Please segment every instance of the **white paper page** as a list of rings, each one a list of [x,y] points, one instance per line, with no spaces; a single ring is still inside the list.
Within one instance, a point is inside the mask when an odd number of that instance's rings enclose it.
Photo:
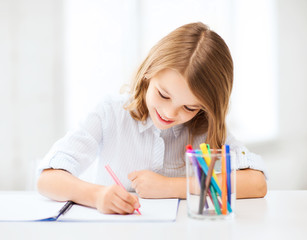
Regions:
[[[42,196],[36,192],[7,191],[0,191],[0,221],[32,221],[49,217],[56,215],[60,209],[64,206],[65,202],[60,202],[52,201]]]
[[[78,205],[74,205],[65,215],[60,217],[58,221],[98,221],[121,222],[133,222],[170,221],[175,221],[176,219],[179,199],[143,199],[139,198],[140,203],[141,207],[139,208],[141,215],[136,212],[133,214],[126,215],[112,214],[103,214],[95,209],[82,206]]]
[[[139,222],[148,221],[175,221],[176,219],[178,204],[178,199],[139,199],[141,206],[140,210],[142,214],[141,216],[136,213],[130,215],[106,214],[101,214],[95,209],[90,208],[78,205],[73,205],[71,209],[63,216],[61,216],[57,221],[104,221],[117,222],[141,221]],[[59,210],[64,206],[65,202],[58,202],[47,199],[36,192],[10,191],[0,191],[0,221],[33,221],[54,216],[58,214]]]

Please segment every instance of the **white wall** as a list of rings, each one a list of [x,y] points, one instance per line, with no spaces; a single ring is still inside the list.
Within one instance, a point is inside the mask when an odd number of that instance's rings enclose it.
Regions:
[[[69,129],[78,124],[81,118],[104,96],[108,94],[115,94],[119,92],[122,85],[129,82],[139,61],[139,27],[138,16],[139,12],[137,6],[139,0],[117,0],[113,1],[105,0],[64,0],[64,19],[63,23],[64,29],[64,50],[62,54],[65,60],[65,84],[66,88],[65,97],[66,128]]]
[[[307,93],[307,27],[307,1],[303,0],[288,1],[286,0],[279,0],[277,3],[278,42],[276,43],[278,48],[278,115],[278,137],[274,141],[261,143],[257,145],[251,145],[250,148],[261,154],[264,158],[267,164],[269,171],[269,187],[272,189],[307,189],[307,177],[306,173],[307,167]]]
[[[1,84],[0,93],[0,107],[1,111],[0,132],[0,151],[1,155],[0,162],[0,189],[24,189],[33,187],[33,180],[30,176],[34,174],[35,161],[42,157],[51,145],[53,141],[63,134],[63,87],[61,53],[62,41],[62,2],[55,0],[0,0],[0,80]]]
[[[0,111],[1,115],[0,128],[0,190],[9,189],[26,189],[33,188],[33,178],[35,161],[43,157],[54,141],[64,134],[67,129],[66,123],[74,121],[75,115],[71,114],[66,118],[66,113],[75,110],[65,108],[74,105],[65,98],[70,94],[70,101],[98,92],[98,88],[93,81],[89,81],[88,88],[85,92],[82,83],[79,89],[66,89],[69,84],[67,78],[79,80],[78,76],[73,75],[75,69],[79,67],[82,62],[76,53],[78,45],[83,39],[76,39],[76,46],[67,46],[68,36],[68,31],[88,31],[89,36],[83,40],[92,45],[94,41],[95,32],[78,22],[67,22],[67,3],[75,2],[71,0],[0,0]],[[307,143],[307,106],[307,93],[307,67],[307,0],[272,0],[276,7],[276,41],[274,46],[277,50],[277,107],[278,119],[276,136],[269,141],[249,143],[248,147],[253,151],[263,156],[269,171],[269,188],[274,189],[307,189],[307,178],[305,174],[307,167],[306,147]],[[223,19],[232,19],[227,9],[232,6],[230,0],[224,5],[222,0],[218,0],[216,5],[204,5],[211,14],[208,19],[210,22],[215,14],[226,14]],[[91,13],[91,8],[96,15],[101,10],[112,16],[111,10],[117,3],[105,1],[98,1],[90,0],[86,9]],[[152,16],[167,15],[167,9],[153,7],[155,1],[146,1],[142,7],[148,11],[154,11]],[[119,27],[121,23],[125,23],[127,27],[136,28],[135,24],[139,24],[144,34],[146,29],[133,19],[128,23],[122,12],[116,12],[120,19],[114,26]],[[153,32],[148,31],[143,37],[151,45],[162,36],[157,36],[156,40],[152,39]],[[122,46],[118,49],[117,56],[123,51],[138,51],[137,43],[127,50]],[[89,54],[106,63],[107,56],[99,57],[93,48]],[[72,65],[68,66],[64,64],[68,55],[77,59]],[[232,29],[223,29],[222,24],[216,25],[228,37]],[[148,20],[147,29],[154,28],[154,18]],[[266,124],[266,117],[258,108],[257,113],[263,117],[261,124]],[[112,22],[106,21],[104,26],[107,32]],[[93,24],[97,23],[94,13],[91,17]],[[126,75],[131,69],[121,69]],[[184,9],[183,5],[178,4],[177,9]],[[172,18],[171,25],[175,26],[176,21]],[[94,66],[85,65],[87,71]],[[129,58],[124,58],[123,62],[129,63]],[[225,40],[233,42],[237,40],[233,38]],[[117,60],[112,58],[110,63],[114,64]],[[240,15],[241,21],[244,21],[244,15]],[[264,34],[259,27],[258,34]],[[257,48],[257,44],[253,43],[252,47]],[[130,0],[136,5],[137,0]],[[127,10],[132,6],[125,5]],[[164,26],[165,32],[170,30]],[[226,8],[216,8],[222,5]],[[110,45],[112,47],[112,41],[108,40]],[[261,98],[261,92],[256,96]],[[237,3],[242,1],[232,0]],[[146,45],[141,47],[146,50]],[[134,63],[140,60],[134,59]],[[65,28],[68,26],[76,28]],[[123,36],[129,34],[125,32]],[[99,71],[99,66],[95,66]]]
[[[228,118],[229,128],[235,136],[246,144],[271,140],[277,137],[278,126],[277,107],[278,84],[277,73],[277,37],[277,12],[275,0],[260,0],[254,1],[238,0],[234,0],[232,15],[232,30],[231,34],[233,43],[230,47],[234,63],[234,82],[230,105],[230,110]]]

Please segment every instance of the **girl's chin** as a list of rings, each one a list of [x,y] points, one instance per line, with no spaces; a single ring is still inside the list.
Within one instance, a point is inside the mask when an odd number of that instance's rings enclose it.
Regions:
[[[165,130],[172,127],[173,125],[168,126],[164,126],[158,125],[155,124],[156,127],[161,130]]]

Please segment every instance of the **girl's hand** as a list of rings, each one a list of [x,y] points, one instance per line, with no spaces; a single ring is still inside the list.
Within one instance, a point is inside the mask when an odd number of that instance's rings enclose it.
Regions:
[[[96,208],[101,212],[107,214],[130,214],[140,207],[140,205],[137,196],[133,195],[129,193],[120,186],[116,185],[110,185],[112,186],[108,186],[101,188],[101,190],[97,192],[96,199]]]
[[[128,175],[128,179],[132,182],[132,188],[134,188],[136,192],[140,197],[145,198],[160,198],[169,197],[169,193],[170,189],[169,185],[170,183],[170,178],[161,175],[151,171],[147,170],[142,170],[140,171],[135,171],[131,173]]]

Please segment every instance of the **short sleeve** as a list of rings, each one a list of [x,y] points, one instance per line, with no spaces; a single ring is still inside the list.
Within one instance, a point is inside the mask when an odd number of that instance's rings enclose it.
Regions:
[[[107,101],[103,100],[93,111],[91,111],[84,120],[79,124],[78,128],[68,132],[64,137],[56,142],[38,166],[38,175],[45,169],[53,168],[54,169],[62,169],[67,171],[76,176],[79,176],[83,171],[87,169],[96,158],[103,140],[103,130],[108,121],[110,121],[106,116],[106,112],[111,108],[111,104]]]
[[[261,171],[263,172],[266,178],[268,178],[268,176],[265,164],[261,156],[251,152],[240,142],[234,138],[234,136],[230,133],[228,133],[227,137],[226,142],[230,147],[230,149],[236,153],[236,168],[239,169],[246,169],[248,168]]]

